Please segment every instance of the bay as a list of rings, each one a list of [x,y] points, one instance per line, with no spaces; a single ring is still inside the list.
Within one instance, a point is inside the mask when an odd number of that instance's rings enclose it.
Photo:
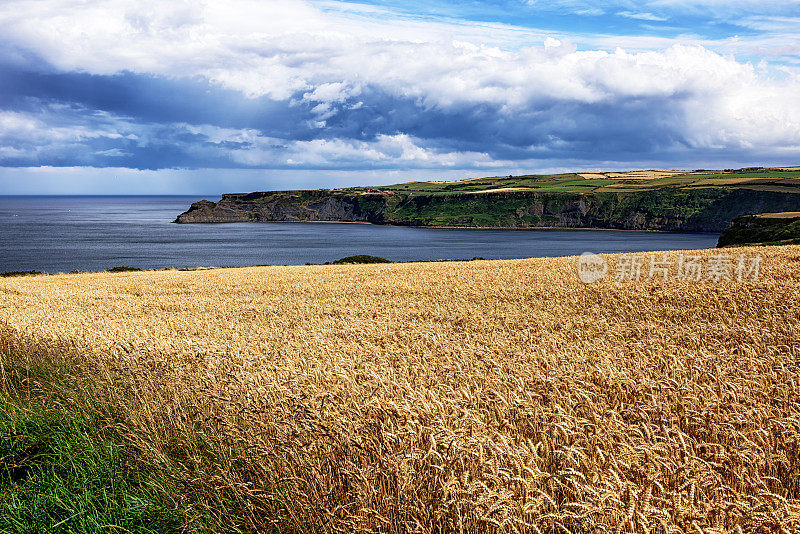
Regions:
[[[479,256],[488,259],[505,259],[573,255],[585,252],[638,252],[710,248],[716,245],[718,235],[595,230],[434,229],[342,223],[245,223],[180,225],[171,222],[199,197],[193,196],[0,196],[0,271],[35,270],[44,272],[97,271],[119,266],[137,267],[142,269],[221,266],[276,265],[320,263],[358,254],[381,256],[396,261],[459,259]]]

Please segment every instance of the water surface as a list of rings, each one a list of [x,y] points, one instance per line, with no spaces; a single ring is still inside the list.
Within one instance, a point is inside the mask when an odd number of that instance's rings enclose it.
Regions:
[[[199,197],[159,196],[60,196],[14,197],[0,197],[0,271],[35,270],[46,272],[66,272],[74,270],[102,270],[117,266],[148,268],[320,263],[355,254],[376,255],[396,261],[430,260],[481,257],[489,259],[504,259],[572,255],[584,252],[636,252],[662,250],[710,248],[716,245],[718,235],[586,230],[504,230],[432,229],[340,223],[244,223],[181,225],[170,222]]]

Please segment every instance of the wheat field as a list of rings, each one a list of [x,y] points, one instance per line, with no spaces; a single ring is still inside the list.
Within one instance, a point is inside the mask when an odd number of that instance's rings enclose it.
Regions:
[[[576,258],[398,264],[267,267],[181,271],[67,274],[0,279],[0,319],[5,336],[63,347],[92,359],[106,374],[116,403],[126,403],[133,423],[146,429],[160,412],[176,430],[198,432],[208,427],[241,452],[243,465],[218,466],[215,484],[248,503],[253,530],[280,529],[268,514],[278,506],[293,529],[335,532],[699,532],[800,532],[800,246],[728,250],[764,255],[759,281],[606,280],[586,286],[576,279]],[[168,437],[153,431],[147,445],[157,450]]]

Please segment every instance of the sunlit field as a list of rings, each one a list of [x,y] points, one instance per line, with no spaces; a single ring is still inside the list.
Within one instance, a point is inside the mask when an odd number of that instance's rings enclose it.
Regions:
[[[759,280],[663,280],[615,281],[613,267],[605,280],[588,286],[578,281],[575,258],[399,264],[303,266],[29,276],[0,279],[0,318],[8,347],[37,345],[84,359],[109,401],[125,413],[125,420],[156,458],[167,457],[179,439],[213,440],[231,452],[228,462],[209,465],[189,454],[174,465],[200,491],[223,494],[240,509],[242,530],[369,532],[800,532],[800,246],[725,250],[730,254],[763,254]]]

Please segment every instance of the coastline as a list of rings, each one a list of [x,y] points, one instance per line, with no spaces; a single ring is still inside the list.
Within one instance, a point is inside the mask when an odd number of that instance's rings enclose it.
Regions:
[[[650,233],[667,234],[689,234],[718,235],[718,232],[701,232],[670,230],[637,229],[602,228],[594,227],[566,227],[548,226],[526,227],[508,227],[486,226],[443,226],[441,225],[431,226],[396,225],[415,228],[438,229],[464,229],[487,230],[514,230],[527,231],[531,230],[556,231],[583,231],[616,232]]]
[[[477,256],[470,258],[444,258],[438,259],[390,260],[385,262],[347,263],[338,263],[334,261],[318,263],[311,262],[283,264],[214,265],[187,267],[166,267],[156,268],[116,267],[112,269],[59,271],[52,272],[32,270],[28,271],[12,271],[0,272],[0,281],[19,278],[103,274],[123,276],[135,276],[148,273],[169,272],[193,272],[219,270],[262,268],[313,267],[329,267],[371,265],[408,265],[420,263],[432,264],[441,263],[500,262],[510,262],[534,260],[551,260],[577,258],[581,255],[576,254],[506,258],[488,258]],[[668,249],[645,252],[660,253],[696,252],[717,250],[716,247],[692,249]],[[597,253],[602,256],[624,254],[626,252],[609,251]],[[728,248],[758,247],[763,245],[757,244],[748,244],[744,245],[734,245]]]
[[[690,178],[660,177],[630,188],[623,175],[597,183],[588,181],[579,174],[483,178],[478,191],[471,180],[436,183],[418,182],[371,188],[262,191],[222,194],[219,201],[197,200],[177,216],[175,222],[183,224],[237,222],[343,222],[415,228],[496,230],[604,230],[688,234],[721,234],[736,216],[767,212],[800,212],[800,171],[797,177],[762,169],[708,171],[701,175],[693,173]],[[793,190],[784,183],[787,179],[796,180],[797,187]]]
[[[678,230],[634,229],[586,227],[533,226],[462,226],[440,225],[418,225],[398,223],[375,223],[367,221],[342,221],[320,220],[281,220],[259,221],[236,221],[180,222],[175,219],[169,224],[194,225],[231,224],[314,224],[318,223],[331,224],[349,224],[373,226],[390,226],[408,228],[431,229],[489,230],[550,231],[584,231],[617,232],[647,233],[670,234],[720,235],[719,232],[684,231]]]

